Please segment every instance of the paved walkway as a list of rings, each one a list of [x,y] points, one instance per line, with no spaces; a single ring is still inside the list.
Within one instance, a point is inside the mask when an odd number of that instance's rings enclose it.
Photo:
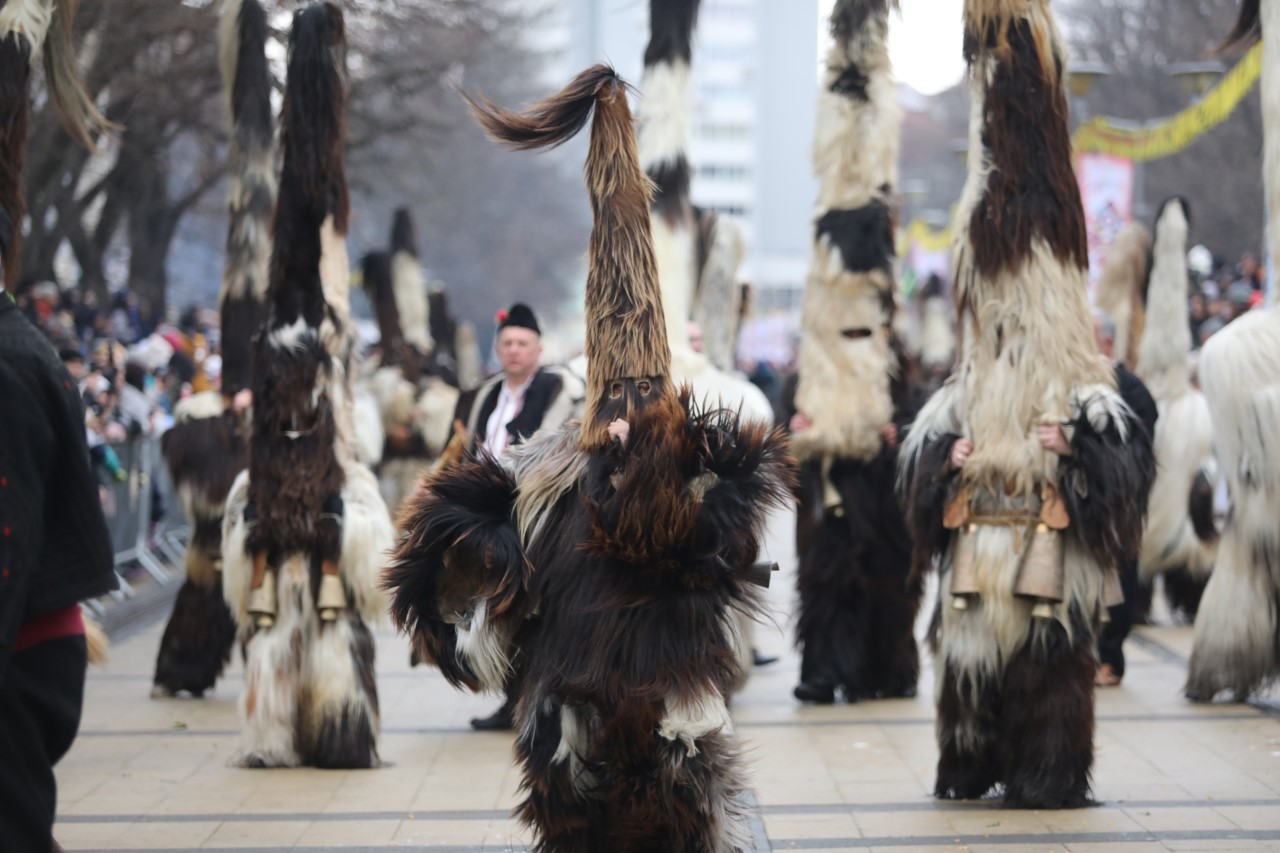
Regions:
[[[770,593],[779,625],[761,627],[757,641],[764,652],[785,655],[779,663],[760,669],[734,705],[734,717],[747,749],[759,817],[754,823],[757,850],[1071,851],[1280,850],[1280,711],[1268,706],[1190,706],[1178,696],[1192,637],[1188,628],[1144,628],[1131,638],[1126,683],[1099,695],[1095,790],[1101,806],[1073,812],[1005,811],[989,803],[935,803],[929,796],[935,759],[929,672],[925,671],[920,699],[802,708],[790,696],[798,666],[783,630],[793,600],[788,518],[778,518],[769,541],[784,569]],[[378,633],[378,679],[383,708],[382,756],[390,766],[371,771],[243,770],[226,766],[239,743],[235,702],[242,683],[238,661],[208,699],[152,701],[147,697],[161,626],[157,622],[115,646],[109,668],[91,672],[80,738],[59,767],[60,800],[57,838],[67,850],[317,850],[520,851],[531,839],[507,814],[517,796],[510,735],[474,733],[466,720],[493,709],[496,700],[456,693],[432,670],[409,670],[407,644],[384,626]]]

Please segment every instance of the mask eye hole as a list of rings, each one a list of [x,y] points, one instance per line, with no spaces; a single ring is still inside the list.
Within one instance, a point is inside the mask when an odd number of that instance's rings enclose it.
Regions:
[[[869,338],[872,333],[871,329],[864,327],[844,329],[841,333],[844,338],[853,340],[860,339]]]
[[[651,382],[648,380],[639,380],[637,383],[637,388],[642,396],[647,396],[651,390]]]
[[[615,381],[610,384],[610,389],[609,391],[611,399],[617,399],[622,397],[624,388],[622,381]]]

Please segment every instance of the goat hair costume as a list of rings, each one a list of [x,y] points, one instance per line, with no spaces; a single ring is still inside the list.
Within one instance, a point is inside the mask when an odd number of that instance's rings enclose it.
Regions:
[[[883,436],[886,426],[902,420],[895,400],[900,363],[893,323],[896,310],[892,202],[901,118],[887,48],[889,0],[839,0],[831,14],[833,40],[820,93],[814,155],[820,190],[812,262],[804,298],[794,409],[811,420],[811,427],[793,434],[793,449],[801,464],[796,534],[799,604],[796,642],[803,655],[797,698],[830,703],[839,688],[848,699],[915,695],[919,664],[913,627],[924,585],[911,575],[911,545],[895,490],[897,447]]]
[[[1114,322],[1113,359],[1132,372],[1137,369],[1139,347],[1141,343],[1146,320],[1146,294],[1153,251],[1151,233],[1140,222],[1132,221],[1124,225],[1107,248],[1106,261],[1098,280],[1095,295],[1096,306]]]
[[[1249,311],[1207,341],[1200,357],[1200,381],[1212,415],[1213,437],[1219,463],[1227,478],[1231,505],[1214,566],[1196,617],[1194,642],[1185,693],[1193,701],[1209,701],[1224,690],[1240,702],[1280,677],[1280,384],[1280,309],[1277,305]],[[1274,36],[1263,40],[1262,95],[1265,187],[1268,209],[1274,212],[1268,221],[1267,234],[1273,277],[1280,244],[1280,169],[1280,37],[1280,3],[1275,0],[1245,0],[1232,39],[1250,42],[1270,32]]]
[[[395,212],[390,251],[367,254],[363,262],[364,286],[374,305],[380,332],[380,363],[369,381],[369,390],[376,401],[387,438],[378,470],[381,493],[393,515],[443,450],[451,437],[454,412],[460,395],[452,369],[441,369],[435,347],[445,341],[434,341],[430,328],[433,320],[409,211],[402,208]]]
[[[1093,749],[1096,628],[1105,606],[1104,585],[1124,559],[1137,558],[1154,467],[1149,436],[1119,396],[1110,367],[1096,350],[1086,298],[1086,243],[1083,211],[1071,159],[1063,78],[1065,55],[1047,0],[966,0],[964,49],[973,88],[968,177],[956,214],[955,271],[961,342],[954,374],[923,408],[905,442],[902,463],[919,566],[939,559],[941,591],[934,631],[939,758],[935,794],[942,798],[978,798],[1002,782],[1005,805],[1029,808],[1076,808],[1089,802]],[[973,441],[971,453],[958,471],[951,466],[952,449],[961,436]],[[1070,445],[1061,457],[1037,436],[1041,425]]]
[[[236,633],[235,622],[223,596],[221,549],[224,504],[236,476],[249,466],[249,426],[246,416],[227,406],[225,401],[250,385],[250,344],[262,321],[271,247],[270,218],[276,193],[272,151],[271,80],[265,53],[267,18],[258,0],[228,0],[220,11],[219,60],[226,92],[230,130],[228,157],[229,182],[226,263],[220,295],[223,367],[221,392],[202,392],[177,405],[174,426],[162,437],[162,450],[191,528],[185,556],[186,575],[158,651],[152,696],[165,697],[184,690],[198,697],[213,686],[229,660]]]
[[[585,176],[594,215],[586,294],[588,385],[585,417],[508,450],[500,461],[480,452],[434,474],[409,506],[407,532],[387,574],[395,623],[412,633],[417,650],[457,686],[498,691],[511,664],[507,650],[518,646],[526,673],[515,712],[525,795],[516,812],[535,832],[537,851],[735,851],[749,844],[739,796],[744,790],[725,697],[736,674],[733,649],[736,614],[756,607],[749,580],[767,511],[786,502],[791,477],[785,439],[762,423],[742,423],[733,411],[701,409],[671,384],[669,351],[649,226],[649,181],[640,169],[624,83],[605,65],[582,72],[559,94],[516,115],[482,101],[471,105],[490,136],[522,149],[563,143],[584,126],[595,109]]]
[[[254,403],[249,469],[237,478],[227,502],[223,536],[225,594],[248,649],[242,698],[243,766],[371,767],[377,764],[378,705],[374,675],[374,643],[364,620],[378,618],[384,607],[376,576],[393,538],[391,522],[372,473],[352,458],[352,401],[348,376],[352,347],[348,313],[345,238],[349,208],[343,166],[345,96],[345,40],[339,7],[326,3],[307,6],[294,16],[281,121],[282,167],[271,254],[266,324],[254,341],[252,368]]]
[[[1192,386],[1188,358],[1191,348],[1191,334],[1186,315],[1187,275],[1185,262],[1190,211],[1184,199],[1171,198],[1162,205],[1156,219],[1154,248],[1146,299],[1144,331],[1139,342],[1136,372],[1158,404],[1159,414],[1153,439],[1157,468],[1139,562],[1139,580],[1149,590],[1158,574],[1163,576],[1165,592],[1171,608],[1194,618],[1216,552],[1217,533],[1212,509],[1217,479],[1210,410],[1203,394]]]

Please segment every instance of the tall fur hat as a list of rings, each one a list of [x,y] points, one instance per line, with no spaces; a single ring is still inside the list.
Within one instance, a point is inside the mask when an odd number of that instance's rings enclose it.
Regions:
[[[491,137],[518,148],[554,147],[575,135],[595,113],[585,168],[587,188],[593,212],[585,302],[588,384],[582,443],[585,450],[604,446],[609,440],[601,415],[610,398],[618,398],[628,380],[640,381],[653,399],[675,399],[669,378],[671,357],[658,282],[650,227],[649,206],[653,185],[641,169],[625,82],[607,65],[596,65],[579,74],[559,93],[518,114],[503,110],[487,101],[468,99],[474,113]]]
[[[347,309],[346,294],[328,281],[326,228],[345,238],[350,210],[344,168],[345,109],[346,99],[344,20],[340,8],[331,2],[310,5],[295,14],[289,45],[287,79],[281,119],[282,168],[275,217],[268,300],[269,308],[268,333],[292,337],[305,328],[328,340],[340,336]],[[341,275],[346,276],[344,248]]]
[[[0,9],[0,207],[9,220],[9,242],[3,247],[4,281],[13,286],[18,280],[22,238],[19,225],[26,210],[20,179],[25,161],[30,110],[29,85],[31,65],[43,59],[46,89],[57,113],[72,136],[86,148],[93,149],[90,127],[111,127],[98,111],[80,79],[71,37],[79,0],[7,0]]]
[[[272,83],[265,52],[268,22],[259,0],[227,0],[222,9],[219,31],[219,55],[230,133],[228,151],[228,226],[225,267],[219,298],[221,316],[222,390],[228,395],[250,386],[250,344],[263,321],[271,247],[270,221],[276,193],[273,153],[273,122],[270,97]]]

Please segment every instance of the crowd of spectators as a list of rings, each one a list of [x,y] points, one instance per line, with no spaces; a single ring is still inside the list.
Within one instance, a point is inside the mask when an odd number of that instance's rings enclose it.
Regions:
[[[1192,333],[1193,347],[1198,349],[1213,335],[1239,316],[1262,305],[1265,300],[1265,270],[1253,254],[1245,254],[1237,264],[1220,264],[1210,272],[1207,263],[1198,270],[1193,265],[1188,306],[1188,318]]]

